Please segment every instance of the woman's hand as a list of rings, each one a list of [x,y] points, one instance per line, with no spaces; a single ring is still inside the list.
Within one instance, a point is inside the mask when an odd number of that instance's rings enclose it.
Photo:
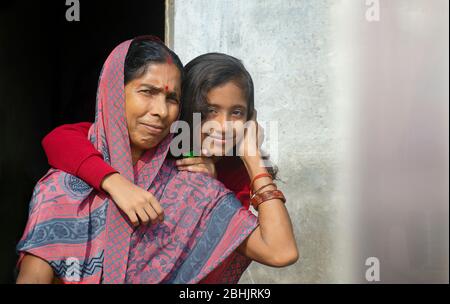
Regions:
[[[215,165],[211,157],[201,156],[199,157],[185,158],[177,160],[176,162],[177,168],[181,171],[186,171],[202,173],[206,173],[210,175],[216,179],[217,175]]]
[[[164,211],[157,199],[149,192],[132,183],[118,173],[114,173],[104,178],[101,185],[102,189],[108,193],[119,208],[128,216],[130,221],[135,227],[139,225],[139,223],[143,224],[147,224],[150,222],[153,224],[164,222]]]

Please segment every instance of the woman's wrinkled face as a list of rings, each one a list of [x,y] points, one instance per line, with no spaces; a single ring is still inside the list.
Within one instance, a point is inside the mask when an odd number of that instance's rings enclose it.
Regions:
[[[201,136],[202,146],[202,150],[206,149],[208,155],[222,156],[232,149],[232,148],[241,137],[243,133],[243,126],[247,119],[248,108],[246,99],[241,88],[237,86],[234,82],[230,81],[221,86],[212,89],[207,93],[208,107],[208,112],[207,116],[202,122],[202,132]]]
[[[157,146],[169,132],[171,124],[177,119],[180,107],[181,74],[176,65],[167,63],[156,63],[148,66],[144,75],[127,83],[125,87],[125,108],[128,130],[133,157],[134,160],[140,156],[144,151]]]

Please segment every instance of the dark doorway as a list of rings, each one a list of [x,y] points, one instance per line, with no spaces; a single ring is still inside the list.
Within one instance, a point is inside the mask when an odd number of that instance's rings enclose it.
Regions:
[[[0,6],[0,133],[2,146],[0,150],[0,193],[1,197],[0,228],[0,283],[13,283],[15,278],[14,271],[16,259],[15,247],[22,234],[27,218],[28,204],[35,184],[49,168],[40,143],[43,137],[56,126],[63,124],[84,121],[93,121],[97,81],[103,62],[115,46],[121,42],[139,35],[151,34],[164,39],[164,1],[137,0],[126,2],[116,2],[103,0],[89,1],[80,0],[80,21],[66,21],[66,1],[20,1],[1,1]]]

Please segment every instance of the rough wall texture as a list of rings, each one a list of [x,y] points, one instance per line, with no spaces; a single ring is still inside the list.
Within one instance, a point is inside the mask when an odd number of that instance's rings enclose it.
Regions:
[[[168,41],[185,63],[199,55],[208,52],[222,52],[240,58],[253,76],[255,87],[255,100],[259,120],[278,122],[278,153],[277,162],[283,182],[278,185],[285,192],[301,255],[299,262],[287,268],[275,269],[253,262],[240,283],[306,283],[367,282],[365,260],[373,255],[381,261],[381,282],[448,282],[448,0],[384,0],[376,1],[354,0],[283,0],[211,1],[203,0],[169,1],[172,12]],[[379,15],[373,11],[378,2]]]
[[[288,198],[288,209],[292,219],[301,253],[301,261],[285,269],[276,269],[253,263],[242,279],[240,283],[281,283],[322,282],[332,280],[333,245],[336,207],[333,197],[333,176],[336,150],[332,124],[332,101],[329,95],[329,70],[327,56],[329,49],[329,34],[328,1],[175,1],[173,47],[184,63],[205,52],[223,52],[241,59],[252,75],[255,85],[255,100],[259,120],[278,122],[279,154],[277,163],[282,181],[279,186]]]

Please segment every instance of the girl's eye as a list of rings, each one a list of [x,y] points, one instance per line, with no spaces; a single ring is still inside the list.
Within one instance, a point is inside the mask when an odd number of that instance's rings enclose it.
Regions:
[[[213,108],[209,108],[208,111],[208,113],[213,114],[217,113],[215,109]]]
[[[232,112],[232,115],[236,116],[240,116],[239,117],[243,115],[243,112],[240,110],[236,110]]]

